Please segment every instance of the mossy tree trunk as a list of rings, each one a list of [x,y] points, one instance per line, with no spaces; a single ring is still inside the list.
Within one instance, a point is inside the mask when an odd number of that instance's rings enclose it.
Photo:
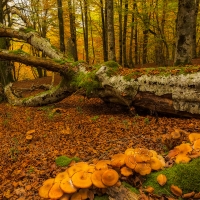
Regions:
[[[8,84],[8,83],[13,81],[12,70],[11,72],[12,68],[12,67],[9,66],[10,64],[11,63],[5,60],[0,60],[0,82],[3,87]],[[0,38],[0,48],[3,49],[7,49],[8,47],[7,43],[7,39],[5,38]],[[3,3],[6,3],[2,1],[0,1],[0,23],[3,23],[4,21],[3,7]]]
[[[116,71],[112,74],[113,69],[117,70],[118,65],[113,60],[102,64],[97,68],[87,71],[88,65],[84,63],[78,63],[78,64],[66,62],[63,56],[59,52],[52,48],[48,41],[40,36],[35,32],[29,32],[27,33],[11,29],[1,25],[0,28],[0,37],[3,36],[14,37],[19,39],[23,39],[35,47],[41,50],[51,58],[56,58],[56,60],[44,58],[37,58],[22,51],[12,51],[0,50],[0,59],[19,62],[30,66],[41,67],[47,70],[60,73],[62,77],[61,83],[57,86],[35,96],[27,98],[19,98],[13,93],[11,84],[6,86],[4,90],[8,100],[11,104],[23,106],[36,106],[49,104],[59,101],[75,92],[79,94],[87,96],[89,98],[98,97],[106,102],[117,103],[131,108],[132,106],[145,108],[155,112],[160,112],[169,113],[186,116],[199,117],[200,115],[200,72],[188,74],[172,75],[165,76],[161,75],[142,75],[136,79],[129,79],[125,76],[119,75]]]

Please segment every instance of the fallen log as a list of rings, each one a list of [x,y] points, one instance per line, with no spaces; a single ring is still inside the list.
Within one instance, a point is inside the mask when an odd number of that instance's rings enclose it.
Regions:
[[[60,73],[62,77],[62,81],[59,85],[54,87],[49,90],[29,98],[20,98],[15,95],[10,84],[3,89],[9,103],[21,106],[39,106],[57,102],[68,96],[77,92],[89,98],[98,97],[107,102],[116,103],[130,107],[141,107],[156,112],[160,112],[184,116],[191,117],[200,117],[200,67],[195,67],[194,70],[179,69],[178,67],[172,69],[170,73],[166,74],[153,73],[143,73],[138,76],[129,79],[118,70],[119,66],[115,62],[111,61],[102,64],[97,67],[95,66],[90,66],[85,63],[69,63],[60,52],[55,50],[48,41],[40,36],[37,32],[31,31],[21,31],[6,27],[0,24],[0,37],[6,37],[17,38],[25,41],[39,50],[43,51],[51,59],[37,59],[30,55],[29,55],[22,51],[12,51],[0,50],[0,58],[23,63],[37,67],[42,67],[45,69]],[[129,74],[138,72],[137,69],[128,72]],[[182,71],[185,73],[175,73]]]

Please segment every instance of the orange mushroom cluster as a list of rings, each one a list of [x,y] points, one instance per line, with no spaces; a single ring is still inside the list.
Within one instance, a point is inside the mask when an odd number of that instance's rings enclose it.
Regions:
[[[154,151],[143,148],[139,148],[133,149],[131,148],[126,150],[124,154],[117,154],[112,157],[111,160],[102,160],[98,161],[95,165],[84,162],[80,162],[73,165],[66,169],[66,171],[60,173],[54,178],[46,180],[40,188],[39,193],[40,197],[45,198],[65,200],[81,199],[86,199],[88,198],[93,199],[94,195],[90,188],[105,188],[110,187],[116,184],[121,176],[129,176],[136,172],[142,175],[148,174],[153,170],[158,170],[164,168],[165,164],[163,157],[159,155]]]
[[[173,160],[178,164],[179,163],[188,163],[191,159],[195,158],[200,157],[200,133],[192,133],[188,135],[188,136],[190,143],[183,143],[178,146],[177,145],[174,149],[170,150],[168,155],[167,156],[168,159]]]
[[[126,154],[125,161],[125,165],[129,168],[133,170],[141,175],[145,175],[150,174],[152,170],[158,170],[162,169],[165,165],[165,161],[163,157],[153,150],[149,150],[145,148],[136,148],[134,149],[130,148],[125,151],[125,156]]]

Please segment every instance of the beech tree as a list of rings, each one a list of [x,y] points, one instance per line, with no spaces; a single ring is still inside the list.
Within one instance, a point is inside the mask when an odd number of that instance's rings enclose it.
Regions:
[[[195,0],[179,0],[178,8],[177,23],[177,37],[176,44],[175,61],[175,65],[186,64],[191,64],[192,56],[193,33],[193,32],[195,24],[195,19],[196,5]]]

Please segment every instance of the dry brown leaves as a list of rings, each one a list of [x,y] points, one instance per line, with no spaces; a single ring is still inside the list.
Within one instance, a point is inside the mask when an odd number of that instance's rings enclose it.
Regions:
[[[43,181],[50,177],[54,177],[65,168],[55,166],[55,158],[62,155],[70,157],[78,157],[83,161],[87,161],[109,159],[115,154],[124,152],[128,148],[144,147],[155,150],[160,154],[164,153],[168,150],[162,140],[162,136],[172,132],[176,127],[189,132],[200,132],[200,120],[196,119],[186,119],[159,117],[157,124],[154,116],[132,116],[120,106],[104,104],[100,99],[86,99],[80,96],[72,96],[56,104],[40,108],[15,107],[5,103],[0,104],[0,142],[1,146],[0,153],[0,199],[8,199],[12,200],[17,199],[35,200],[40,199],[38,195],[38,188],[42,185]],[[31,139],[26,138],[32,135]]]

